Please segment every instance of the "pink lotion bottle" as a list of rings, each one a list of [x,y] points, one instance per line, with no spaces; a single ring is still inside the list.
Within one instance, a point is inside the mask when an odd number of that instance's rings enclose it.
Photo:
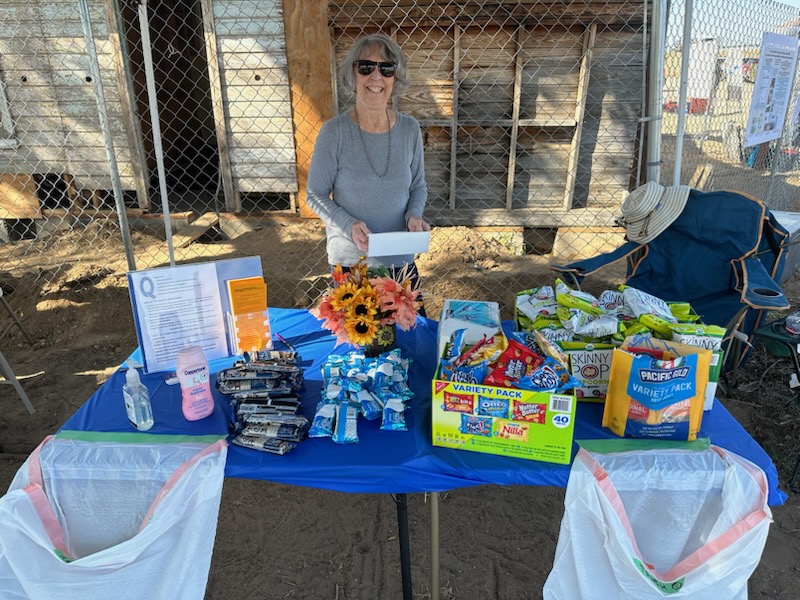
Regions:
[[[177,358],[176,374],[181,386],[182,402],[182,412],[187,420],[194,421],[202,419],[212,414],[214,407],[214,402],[210,386],[210,375],[208,363],[200,346],[189,346],[178,351]]]

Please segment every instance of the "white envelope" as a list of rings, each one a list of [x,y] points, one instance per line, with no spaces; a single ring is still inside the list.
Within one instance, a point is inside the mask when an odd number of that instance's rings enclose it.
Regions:
[[[430,239],[430,232],[400,232],[372,233],[368,235],[368,257],[374,257],[400,255],[423,253],[428,251]]]

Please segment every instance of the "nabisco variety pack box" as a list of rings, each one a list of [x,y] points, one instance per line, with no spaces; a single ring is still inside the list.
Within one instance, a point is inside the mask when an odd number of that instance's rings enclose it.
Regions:
[[[438,446],[564,464],[568,464],[571,458],[576,402],[574,395],[534,391],[485,385],[474,381],[447,381],[439,379],[439,367],[432,383],[432,444]],[[500,329],[498,304],[446,299],[439,324],[438,341],[439,357],[455,331],[466,329],[461,338],[472,344]]]
[[[564,464],[569,464],[571,456],[576,404],[575,396],[557,393],[541,392],[438,380],[434,379],[432,386],[432,444],[438,446]]]

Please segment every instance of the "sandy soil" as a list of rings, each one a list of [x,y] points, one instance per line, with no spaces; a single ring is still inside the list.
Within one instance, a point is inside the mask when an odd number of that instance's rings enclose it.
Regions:
[[[368,600],[401,598],[401,590],[395,502],[387,495],[347,494],[230,478],[225,484],[206,600],[300,598],[334,600]],[[16,470],[44,436],[55,431],[100,385],[136,345],[124,272],[124,256],[120,246],[97,257],[92,268],[81,263],[62,270],[46,285],[4,277],[3,288],[36,340],[33,346],[13,328],[2,341],[2,350],[19,376],[38,412],[30,417],[10,386],[0,387],[0,489],[5,490]],[[564,489],[486,486],[443,493],[440,508],[440,597],[445,600],[538,598],[552,563],[563,506]],[[746,369],[739,373],[736,385],[721,386],[722,401],[775,458],[784,487],[800,451],[800,409],[796,394],[787,387],[792,365],[788,358],[776,359],[759,346]],[[514,290],[551,281],[541,258],[510,256],[467,233],[446,261],[423,264],[423,272],[434,284],[427,290],[430,314],[436,314],[443,298],[474,298],[500,301],[508,318]],[[774,508],[774,522],[760,566],[750,581],[750,598],[795,599],[800,583],[800,495],[791,492],[785,505]],[[414,598],[429,598],[429,499],[421,493],[408,496]],[[266,228],[238,238],[229,256],[259,254],[275,233]],[[273,269],[291,262],[291,256],[277,256],[273,247],[269,260],[263,260],[268,281],[293,276]],[[273,293],[270,303],[275,306],[307,306],[307,296],[298,292]],[[79,249],[80,239],[65,237],[53,251],[67,257]],[[785,287],[793,306],[800,306],[800,281],[796,276]],[[34,294],[19,295],[12,290],[36,289]],[[149,242],[137,236],[137,250]]]

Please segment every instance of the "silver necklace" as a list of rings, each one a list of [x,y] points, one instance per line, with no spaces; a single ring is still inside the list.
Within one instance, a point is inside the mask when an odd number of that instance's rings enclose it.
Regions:
[[[357,110],[354,107],[354,113],[356,120],[356,124],[361,142],[367,158],[367,160],[372,170],[379,178],[383,178],[388,172],[390,166],[391,148],[391,132],[392,128],[389,116],[388,109],[386,111],[388,131],[388,148],[387,153],[386,166],[383,173],[379,173],[375,167],[372,161],[363,136],[363,132],[360,126]]]

